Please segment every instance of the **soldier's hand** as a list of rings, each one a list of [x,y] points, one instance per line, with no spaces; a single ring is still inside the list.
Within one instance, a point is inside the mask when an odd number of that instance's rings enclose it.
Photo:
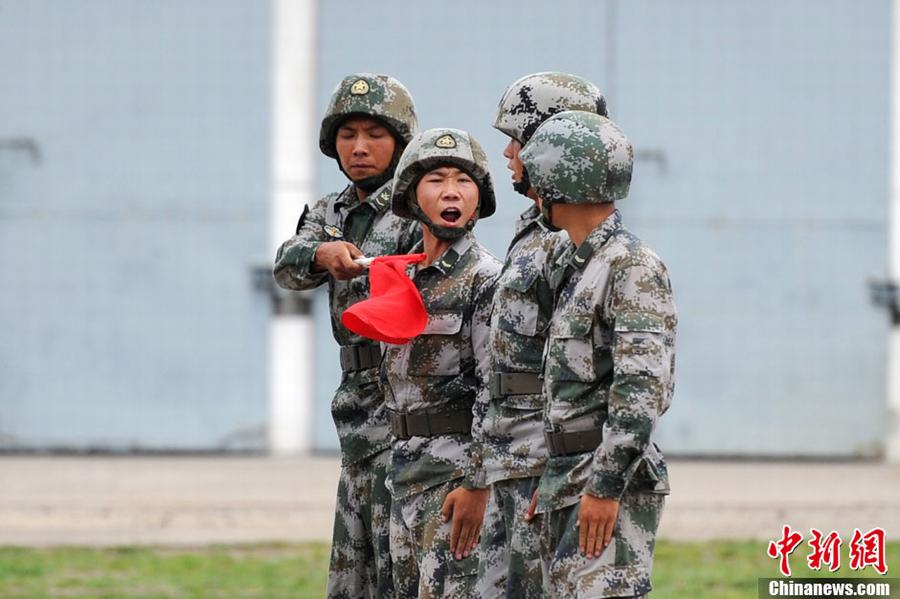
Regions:
[[[448,494],[441,509],[441,513],[444,523],[451,519],[451,529],[450,546],[451,552],[458,560],[468,556],[477,544],[490,492],[489,488],[469,490],[459,486]]]
[[[585,494],[581,498],[578,516],[579,538],[579,549],[582,554],[591,557],[599,557],[603,551],[610,543],[619,508],[619,501],[609,498],[600,498]]]
[[[362,253],[356,246],[351,243],[343,241],[322,242],[316,250],[313,265],[318,270],[326,270],[335,278],[339,280],[348,280],[360,275],[365,271],[364,267],[354,262],[354,258],[361,257]]]
[[[538,496],[538,492],[536,489],[533,494],[529,505],[524,516],[524,520],[530,522],[534,518],[537,505]]]

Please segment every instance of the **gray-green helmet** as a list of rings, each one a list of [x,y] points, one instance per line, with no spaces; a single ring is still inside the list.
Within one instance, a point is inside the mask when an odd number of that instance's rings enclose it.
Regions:
[[[624,199],[629,191],[633,165],[633,147],[615,123],[600,115],[582,111],[566,111],[554,115],[540,126],[520,153],[520,158],[534,188],[541,199],[545,225],[551,226],[550,215],[554,203],[606,203]]]
[[[395,153],[395,159],[386,171],[357,184],[372,191],[391,178],[396,166],[396,160],[405,145],[410,141],[417,130],[417,117],[413,99],[406,87],[395,78],[383,74],[357,73],[345,77],[334,90],[320,127],[319,144],[321,151],[327,156],[337,159],[339,167],[343,171],[336,149],[336,136],[338,127],[347,118],[354,115],[359,115],[372,117],[384,123],[393,134],[397,142]]]
[[[524,146],[542,123],[553,115],[566,110],[581,110],[607,116],[606,98],[598,87],[582,77],[562,72],[541,72],[522,77],[509,86],[500,100],[493,123],[494,128],[517,140]]]
[[[391,206],[393,212],[401,217],[418,220],[428,226],[434,235],[442,239],[457,239],[473,228],[477,219],[488,217],[495,212],[496,202],[486,154],[475,138],[465,131],[449,128],[435,128],[419,133],[411,140],[400,158],[394,179]],[[467,172],[479,186],[479,208],[464,228],[444,227],[433,223],[420,208],[415,193],[416,185],[426,173],[439,167],[450,165]]]

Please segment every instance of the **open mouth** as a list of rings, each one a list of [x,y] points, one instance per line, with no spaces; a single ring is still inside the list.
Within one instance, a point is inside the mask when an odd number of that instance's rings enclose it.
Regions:
[[[441,218],[445,221],[451,223],[456,223],[460,219],[462,215],[460,210],[456,208],[447,208],[440,213]]]

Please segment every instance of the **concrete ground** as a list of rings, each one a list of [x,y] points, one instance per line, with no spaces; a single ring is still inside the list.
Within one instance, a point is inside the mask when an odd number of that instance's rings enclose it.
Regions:
[[[64,544],[89,545],[158,544],[169,545],[197,545],[213,543],[329,541],[339,464],[335,457],[268,458],[264,457],[13,457],[0,457],[0,545],[46,546]],[[673,460],[670,466],[673,492],[669,499],[659,536],[677,540],[728,538],[776,539],[786,523],[808,535],[810,526],[824,531],[839,530],[847,542],[855,526],[865,532],[876,526],[884,527],[890,540],[900,535],[900,466],[869,463],[749,462]]]

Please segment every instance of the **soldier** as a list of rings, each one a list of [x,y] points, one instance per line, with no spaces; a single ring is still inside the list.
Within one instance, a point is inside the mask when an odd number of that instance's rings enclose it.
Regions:
[[[551,117],[538,129],[521,153],[521,160],[542,203],[544,222],[567,231],[574,246],[558,260],[556,298],[545,355],[544,383],[546,438],[550,456],[538,488],[537,511],[543,513],[542,546],[544,574],[553,597],[612,597],[645,596],[649,591],[655,535],[669,488],[665,460],[651,437],[657,420],[669,407],[673,386],[676,313],[667,271],[657,255],[624,227],[614,202],[626,197],[631,180],[633,148],[615,124],[600,115],[570,110]]]
[[[509,247],[494,299],[491,322],[492,392],[484,427],[485,468],[492,493],[485,520],[480,549],[478,588],[481,597],[540,597],[543,591],[539,539],[540,517],[529,522],[524,519],[548,455],[543,435],[541,379],[542,354],[553,305],[553,291],[550,286],[548,265],[571,243],[564,233],[547,231],[540,223],[541,217],[534,190],[523,173],[518,153],[542,122],[559,111],[576,109],[594,112],[606,116],[606,101],[601,91],[587,80],[570,74],[549,72],[529,75],[511,84],[500,100],[493,126],[510,137],[504,153],[511,171],[514,190],[534,201],[518,218],[515,235]]]
[[[326,196],[302,212],[295,235],[278,249],[274,272],[278,284],[286,289],[304,290],[328,283],[333,335],[340,346],[340,358],[343,374],[331,406],[341,445],[342,465],[338,489],[327,596],[349,598],[390,596],[393,592],[389,554],[390,495],[385,485],[390,456],[389,420],[379,382],[380,347],[348,331],[339,320],[345,309],[368,296],[368,279],[353,258],[408,252],[421,238],[419,228],[389,212],[393,173],[403,150],[417,130],[417,119],[412,96],[398,80],[386,75],[362,73],[346,76],[334,92],[321,125],[319,143],[322,153],[334,159],[351,182],[343,191]]]
[[[488,496],[478,440],[489,391],[490,362],[488,343],[491,302],[500,264],[471,234],[477,219],[492,215],[495,209],[495,198],[486,158],[480,144],[466,132],[455,129],[431,129],[416,136],[404,152],[397,170],[392,200],[394,214],[421,222],[426,260],[413,268],[412,279],[420,293],[429,318],[423,332],[406,345],[386,345],[382,368],[393,436],[390,482],[392,491],[391,548],[398,596],[427,598],[473,596],[477,569],[477,541]]]

